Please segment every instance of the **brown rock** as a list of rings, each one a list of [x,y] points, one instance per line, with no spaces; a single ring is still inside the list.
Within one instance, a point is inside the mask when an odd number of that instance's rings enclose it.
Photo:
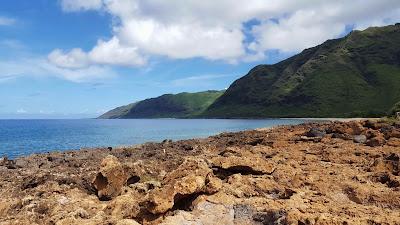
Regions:
[[[161,189],[157,189],[151,192],[149,198],[148,203],[148,207],[147,207],[149,211],[150,212],[154,214],[158,214],[166,212],[174,206],[174,195],[176,194],[173,188],[174,187],[168,187]]]
[[[400,138],[400,130],[398,129],[393,129],[388,133],[388,137],[391,138]]]
[[[351,134],[354,135],[358,135],[362,134],[365,129],[363,125],[358,121],[351,121],[353,122],[349,122],[348,125],[349,126],[351,130]]]
[[[376,159],[373,164],[372,167],[372,171],[377,172],[388,172],[395,175],[399,175],[400,169],[400,165],[399,160],[394,160],[380,159]]]
[[[134,220],[130,219],[122,219],[124,220],[120,220],[115,224],[118,225],[140,225],[139,223]]]
[[[206,186],[204,188],[204,192],[207,194],[213,194],[219,191],[222,187],[222,182],[219,178],[215,177],[212,173],[209,173],[206,178]]]
[[[400,147],[400,138],[391,138],[387,141],[387,145],[395,147]]]
[[[96,188],[99,199],[104,200],[109,200],[118,196],[121,192],[122,187],[124,186],[127,180],[127,176],[121,164],[115,156],[108,155],[102,162],[100,170],[93,182],[93,186]]]
[[[220,204],[217,204],[206,201],[204,201],[197,204],[191,213],[184,211],[178,211],[175,215],[164,218],[166,219],[160,225],[166,225],[189,224],[198,224],[207,225],[222,224],[226,225],[243,224],[241,223],[235,223],[235,216],[233,207]]]
[[[371,139],[375,137],[379,136],[382,134],[379,131],[371,129],[368,129],[364,131],[363,134],[364,135],[368,138],[366,139]]]
[[[209,194],[214,193],[222,186],[218,178],[213,177],[212,172],[205,161],[191,158],[187,158],[176,170],[167,175],[163,182],[164,186],[160,189],[156,189],[150,193],[149,202],[148,201],[149,208],[148,208],[151,213],[156,214],[163,213],[177,205],[177,207],[185,207],[185,203],[190,203],[190,201],[196,194],[203,193]]]
[[[383,146],[386,142],[385,138],[381,135],[374,137],[367,141],[366,144],[367,145],[371,147],[374,147]]]
[[[0,224],[54,224],[58,225],[83,224],[87,225],[108,224],[137,225],[137,221],[145,225],[167,224],[244,224],[400,224],[400,155],[396,133],[400,128],[400,124],[376,124],[364,129],[361,135],[368,136],[367,140],[384,136],[387,143],[377,149],[354,143],[353,138],[362,128],[355,124],[336,122],[324,123],[315,123],[222,134],[207,138],[164,143],[148,143],[133,147],[113,148],[112,153],[118,160],[105,148],[66,152],[56,152],[27,156],[15,160],[16,169],[9,169],[5,166],[0,166]],[[298,139],[313,127],[329,133],[320,141],[302,141]],[[98,180],[92,184],[93,178],[100,174]],[[97,193],[106,201],[99,201]],[[332,133],[332,128],[337,128],[338,133]],[[193,146],[193,150],[188,150],[188,146]]]
[[[127,194],[123,195],[121,195],[112,200],[112,201],[107,207],[105,210],[106,213],[111,215],[116,218],[120,219],[127,218],[135,218],[140,212],[139,202],[136,201],[138,200],[134,198],[134,196]]]
[[[377,129],[383,128],[381,127],[387,124],[377,121],[372,120],[368,120],[364,122],[364,126],[368,128],[374,129],[375,130],[379,130]]]

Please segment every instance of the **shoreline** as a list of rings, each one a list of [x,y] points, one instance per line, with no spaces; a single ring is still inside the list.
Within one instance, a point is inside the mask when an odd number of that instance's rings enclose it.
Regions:
[[[105,224],[177,224],[186,222],[209,223],[217,219],[227,224],[254,224],[273,221],[285,221],[289,224],[316,221],[327,223],[362,223],[383,222],[395,224],[400,222],[400,187],[399,170],[400,124],[388,124],[375,121],[311,123],[273,127],[267,130],[253,130],[223,133],[206,138],[143,144],[115,149],[99,148],[27,156],[13,160],[0,160],[0,220],[0,224]],[[365,140],[359,139],[360,134],[365,136]]]
[[[53,149],[45,149],[41,150],[38,147],[35,152],[31,149],[27,149],[28,153],[16,154],[18,153],[9,154],[4,152],[0,157],[7,157],[11,159],[15,159],[21,157],[26,157],[33,154],[45,154],[51,152],[77,151],[90,149],[105,148],[110,147],[114,148],[133,147],[137,145],[143,144],[147,142],[156,142],[164,140],[160,139],[158,140],[144,140],[143,142],[139,142],[130,144],[122,144],[124,145],[116,144],[117,145],[111,144],[92,145],[90,144],[82,147],[72,148],[56,147]],[[340,121],[344,122],[353,121],[358,121],[370,119],[376,120],[378,118],[316,118],[280,118],[278,119],[271,118],[267,119],[236,119],[239,120],[283,120],[304,121],[301,123],[322,122],[329,122]],[[196,138],[207,138],[208,135],[198,135],[192,137],[174,138],[174,140],[184,140]],[[249,128],[243,128],[243,130],[241,131],[254,129],[259,130],[264,130],[276,127],[282,125],[272,125],[271,127]],[[168,119],[162,118],[156,120],[172,120]],[[217,135],[222,132],[218,132],[210,135]],[[90,119],[81,119],[84,120],[92,120]],[[185,120],[193,120],[191,119],[182,119]],[[215,119],[218,120],[226,120],[224,119]],[[196,120],[203,120],[201,119],[193,119]],[[72,119],[75,120],[81,120],[79,119]],[[228,131],[221,131],[224,132],[230,132]],[[153,120],[152,118],[147,120]],[[53,120],[58,120],[56,119],[50,119]],[[137,120],[142,120],[141,118]]]

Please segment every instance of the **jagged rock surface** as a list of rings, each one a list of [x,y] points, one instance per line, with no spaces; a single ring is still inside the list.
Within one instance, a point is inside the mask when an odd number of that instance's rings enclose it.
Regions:
[[[14,160],[4,158],[0,159],[0,225],[17,224],[113,224],[117,225],[132,224],[329,224],[400,224],[400,125],[373,121],[341,122],[313,123],[295,126],[287,126],[234,133],[225,133],[204,139],[197,139],[173,142],[149,143],[128,148],[106,149],[95,149],[34,155]]]

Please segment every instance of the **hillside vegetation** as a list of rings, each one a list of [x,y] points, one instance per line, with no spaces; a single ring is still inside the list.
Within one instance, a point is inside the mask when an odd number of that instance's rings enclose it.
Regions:
[[[299,54],[274,65],[261,65],[254,68],[245,76],[234,82],[225,93],[202,114],[203,117],[241,118],[248,117],[372,117],[385,115],[391,109],[395,103],[400,101],[400,24],[390,26],[369,28],[363,31],[355,31],[343,38],[328,41],[318,46],[305,50]]]
[[[191,118],[195,117],[210,118],[255,118],[278,117],[380,117],[397,110],[393,106],[400,101],[400,24],[383,27],[374,27],[361,31],[354,31],[342,38],[328,41],[318,46],[305,50],[299,54],[273,65],[260,65],[252,69],[248,74],[234,82],[225,93],[218,91],[210,91],[195,93],[166,94],[156,98],[148,99],[112,110],[99,118]]]
[[[194,117],[199,115],[206,109],[219,97],[223,94],[223,91],[204,91],[206,92],[191,93],[167,94],[154,98],[152,98],[141,101],[114,109],[100,116],[101,119],[114,119],[118,118],[122,119],[131,118],[181,118]]]

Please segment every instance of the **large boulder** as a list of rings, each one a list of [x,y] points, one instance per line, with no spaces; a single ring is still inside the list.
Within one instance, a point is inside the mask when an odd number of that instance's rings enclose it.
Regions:
[[[193,158],[187,158],[180,166],[165,177],[163,181],[163,187],[151,191],[148,202],[148,210],[154,214],[159,214],[167,212],[170,208],[185,208],[189,206],[192,200],[201,194],[212,194],[218,191],[221,187],[222,183],[219,179],[215,177],[205,161]]]
[[[123,166],[121,164],[115,156],[110,155],[102,160],[101,167],[99,172],[93,181],[93,185],[97,191],[97,194],[100,200],[109,200],[118,196],[121,192],[122,187],[126,184],[127,180],[127,175],[124,170]]]

